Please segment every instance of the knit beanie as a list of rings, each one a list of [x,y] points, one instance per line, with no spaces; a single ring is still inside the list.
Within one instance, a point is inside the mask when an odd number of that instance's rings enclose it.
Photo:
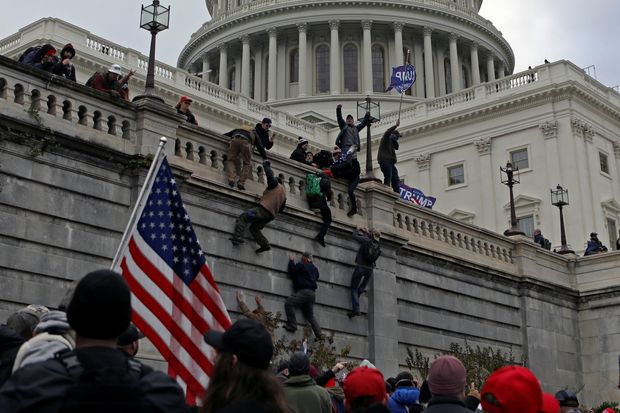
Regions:
[[[446,355],[436,359],[431,366],[427,379],[430,391],[433,395],[454,396],[460,395],[464,391],[466,384],[466,372],[465,368],[460,360],[453,356]]]
[[[304,138],[300,136],[298,138],[298,146],[300,146],[308,143],[308,139]]]
[[[308,374],[310,369],[310,361],[308,357],[305,353],[301,352],[296,352],[290,357],[288,368],[290,377],[295,376],[303,375],[304,374]]]
[[[129,288],[121,275],[109,270],[99,270],[88,274],[79,281],[67,310],[67,320],[79,336],[95,339],[115,339],[128,329],[131,316],[131,296]]]

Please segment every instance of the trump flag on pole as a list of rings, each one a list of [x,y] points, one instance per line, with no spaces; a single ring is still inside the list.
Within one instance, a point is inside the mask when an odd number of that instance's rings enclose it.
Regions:
[[[125,245],[121,245],[115,270],[121,273],[129,285],[132,292],[133,321],[159,351],[168,363],[170,375],[176,379],[185,391],[188,403],[193,404],[203,395],[215,362],[215,350],[203,341],[203,334],[210,329],[223,331],[230,327],[231,321],[182,201],[177,185],[164,155],[154,161],[158,162],[152,182],[145,196],[146,200],[138,208],[136,213],[137,223],[129,228]]]
[[[391,83],[387,89],[386,92],[390,91],[391,89],[395,89],[402,94],[412,86],[416,79],[416,74],[415,67],[409,64],[407,64],[402,66],[394,67],[392,69]]]

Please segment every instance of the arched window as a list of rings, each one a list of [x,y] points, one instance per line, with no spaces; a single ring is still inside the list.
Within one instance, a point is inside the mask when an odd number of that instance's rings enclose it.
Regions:
[[[233,67],[229,70],[228,81],[228,86],[229,90],[234,91],[236,91],[236,69],[237,68]]]
[[[316,50],[316,56],[317,90],[318,93],[325,93],[329,92],[330,86],[330,53],[328,45],[320,45]]]
[[[297,49],[292,50],[289,56],[289,75],[290,83],[295,83],[299,81],[299,49],[295,48]]]
[[[344,74],[344,92],[356,92],[359,90],[358,81],[358,52],[357,47],[353,44],[348,44],[344,46],[343,52]]]
[[[384,51],[383,47],[375,44],[372,48],[372,67],[373,89],[374,92],[384,92],[386,88],[385,85],[385,70]]]

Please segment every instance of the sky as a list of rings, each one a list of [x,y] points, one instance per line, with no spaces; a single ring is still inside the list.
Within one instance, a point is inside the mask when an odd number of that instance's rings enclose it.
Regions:
[[[612,87],[620,84],[620,49],[615,42],[620,40],[620,25],[616,22],[620,16],[620,0],[484,0],[480,13],[485,18],[492,21],[512,47],[515,55],[515,73],[543,63],[545,58],[551,61],[566,59],[583,68],[594,65],[596,74],[592,68],[589,73],[602,83]],[[0,39],[7,37],[26,25],[44,17],[57,17],[83,28],[96,35],[123,46],[133,48],[147,55],[149,49],[150,35],[139,27],[140,5],[149,3],[132,0],[106,0],[102,2],[83,0],[64,0],[60,2],[45,0],[23,0],[8,7],[3,6],[3,23],[0,27]],[[171,5],[170,28],[157,36],[157,59],[175,67],[179,53],[190,37],[202,24],[210,18],[204,0],[162,0],[161,5]]]

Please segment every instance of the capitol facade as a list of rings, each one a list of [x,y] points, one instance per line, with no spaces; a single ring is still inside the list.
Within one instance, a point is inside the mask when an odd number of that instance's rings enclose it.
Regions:
[[[404,183],[438,199],[433,209],[465,223],[502,233],[511,225],[507,189],[501,182],[499,168],[510,161],[520,169],[520,184],[514,187],[518,225],[528,236],[538,227],[557,249],[561,243],[558,209],[551,204],[550,190],[559,184],[569,190],[569,205],[564,208],[568,244],[581,253],[590,232],[597,232],[604,243],[613,249],[620,227],[620,95],[567,60],[541,64],[521,73],[513,73],[515,56],[499,30],[479,14],[482,0],[351,0],[329,1],[273,0],[205,0],[212,18],[201,26],[180,52],[177,67],[156,63],[156,92],[173,106],[182,95],[193,96],[193,108],[200,126],[223,133],[240,124],[254,124],[266,116],[272,118],[277,142],[271,152],[289,156],[300,135],[309,139],[313,150],[333,147],[338,132],[334,106],[343,103],[343,112],[358,115],[358,105],[368,96],[380,105],[379,121],[371,126],[374,160],[380,136],[400,118],[401,139],[397,165]],[[0,53],[15,58],[28,47],[48,41],[58,47],[71,42],[78,52],[75,60],[78,82],[84,83],[94,70],[103,70],[113,63],[138,71],[130,83],[132,96],[143,92],[148,57],[61,20],[47,17],[0,41]],[[400,95],[385,92],[393,66],[402,65],[406,59],[416,67],[417,79],[398,112]],[[184,148],[189,156],[193,148]]]

